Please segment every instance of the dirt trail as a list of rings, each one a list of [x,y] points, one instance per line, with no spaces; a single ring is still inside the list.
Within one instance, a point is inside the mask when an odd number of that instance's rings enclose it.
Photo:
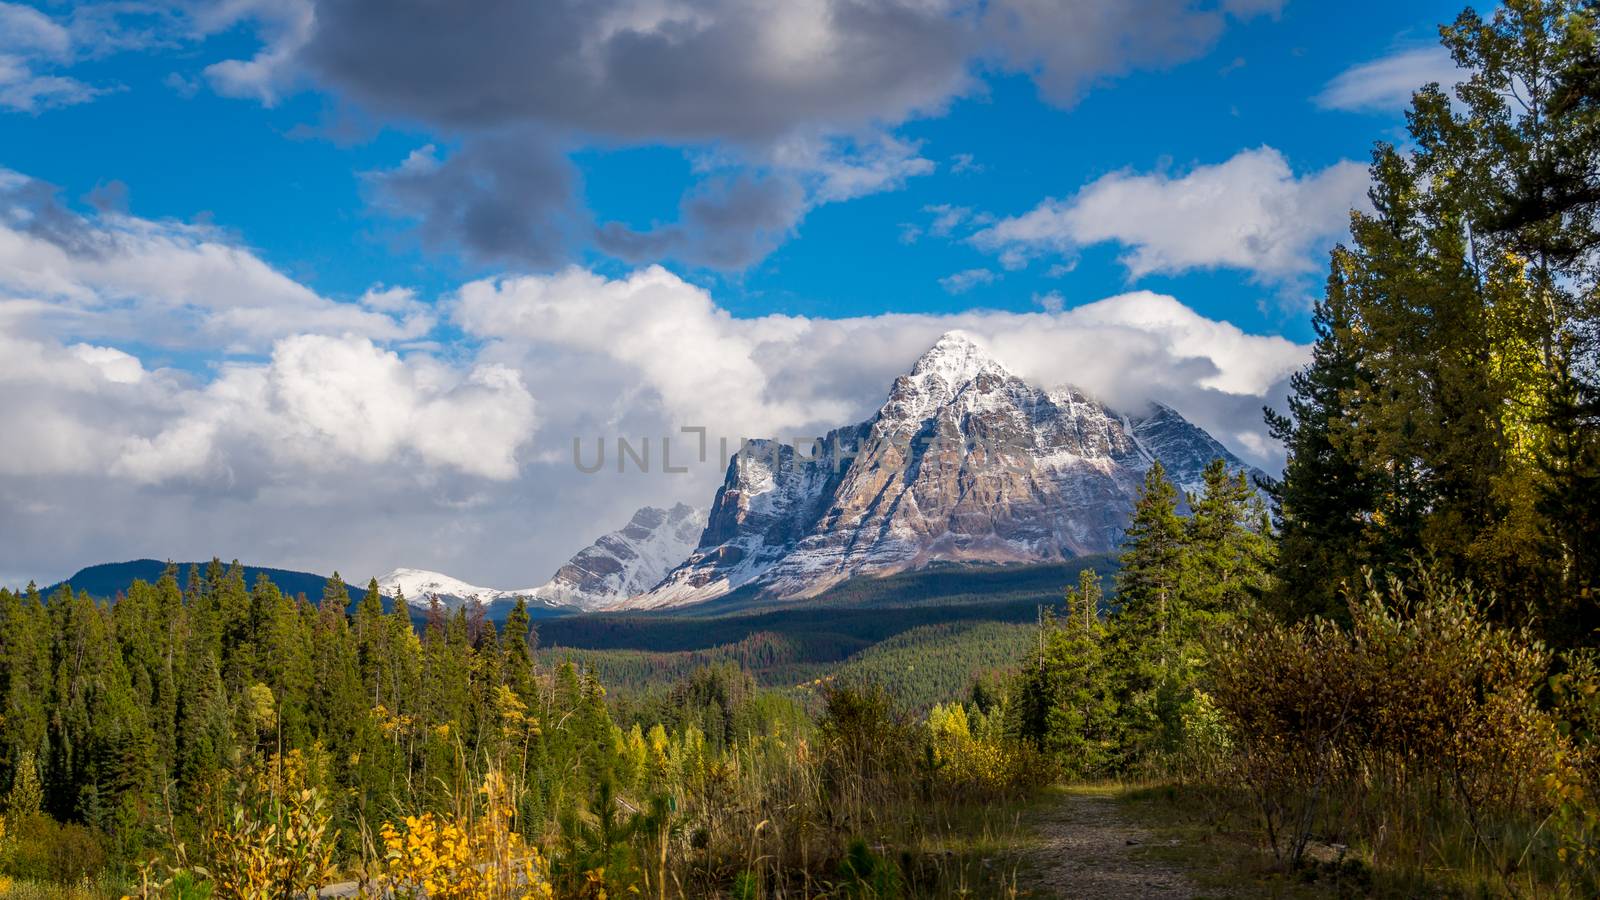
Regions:
[[[1149,833],[1132,822],[1113,797],[1069,793],[1041,811],[1033,823],[1042,841],[1022,882],[1034,897],[1085,898],[1161,898],[1193,898],[1200,894],[1179,868],[1164,862],[1142,858],[1138,851],[1152,839]]]

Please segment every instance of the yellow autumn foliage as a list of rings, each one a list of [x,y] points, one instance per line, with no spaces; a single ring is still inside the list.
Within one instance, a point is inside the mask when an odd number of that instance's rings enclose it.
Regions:
[[[989,795],[1001,794],[1047,781],[1056,771],[1043,757],[1024,744],[994,735],[974,733],[964,707],[958,703],[935,705],[929,712],[927,723],[930,738],[929,763],[933,777],[947,788]]]
[[[510,900],[514,898],[551,898],[555,895],[548,879],[548,865],[538,848],[525,844],[512,826],[514,814],[502,774],[491,769],[478,793],[482,799],[481,808],[450,817],[427,814],[406,817],[401,828],[387,822],[379,829],[384,851],[383,872],[379,882],[396,897],[426,897],[432,900]]]
[[[336,836],[331,827],[331,813],[320,788],[312,782],[304,754],[296,750],[247,766],[234,783],[232,801],[217,808],[203,835],[202,848],[206,864],[195,871],[213,881],[218,895],[243,900],[267,900],[304,893],[333,879]]]

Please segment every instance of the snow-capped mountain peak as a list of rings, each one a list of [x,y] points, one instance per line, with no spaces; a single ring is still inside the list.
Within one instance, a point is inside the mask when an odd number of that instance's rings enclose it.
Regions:
[[[951,331],[918,359],[911,372],[896,379],[885,403],[871,420],[832,432],[814,457],[800,457],[781,444],[758,442],[756,455],[734,457],[713,504],[703,539],[692,555],[653,589],[620,605],[631,607],[676,606],[715,598],[749,583],[775,598],[811,596],[848,577],[904,571],[937,560],[991,563],[1044,562],[1113,551],[1119,545],[1147,468],[1158,459],[1176,484],[1193,490],[1206,464],[1220,456],[1236,471],[1249,468],[1210,436],[1164,405],[1136,414],[1121,413],[1069,386],[1045,391],[1018,379],[968,335]]]
[[[1010,387],[1022,387],[1022,382],[972,338],[962,331],[952,331],[945,334],[917,360],[910,372],[897,378],[877,418],[882,429],[899,432],[908,427],[913,430],[936,410],[960,399],[967,408],[986,403],[985,395]]]
[[[486,590],[434,573],[401,569],[384,580],[404,588],[408,600],[505,602],[521,594],[547,606],[572,609],[667,608],[712,599],[749,584],[770,598],[807,598],[849,577],[895,573],[934,562],[1035,563],[1114,551],[1120,543],[1146,470],[1160,460],[1174,484],[1196,491],[1206,464],[1221,457],[1236,471],[1250,468],[1217,441],[1169,407],[1157,403],[1139,412],[1116,411],[1073,387],[1044,390],[1022,381],[966,333],[947,332],[895,381],[883,406],[867,421],[830,432],[810,456],[778,441],[753,441],[732,458],[709,512],[685,506],[640,509],[626,527],[603,536],[570,559],[547,584],[525,591]]]
[[[604,535],[575,555],[555,573],[551,580],[537,589],[536,595],[547,602],[575,605],[584,608],[598,608],[648,590],[692,551],[699,542],[706,523],[706,511],[680,503],[668,509],[647,506],[638,510],[625,528]]]
[[[948,387],[957,388],[974,380],[984,374],[993,374],[1002,377],[1009,377],[1011,373],[968,334],[957,329],[944,333],[915,363],[908,377],[918,381],[936,378]]]
[[[513,602],[517,596],[532,598],[538,589],[506,590],[480,587],[441,573],[413,568],[398,568],[378,579],[380,593],[392,597],[399,593],[413,606],[427,608],[435,598],[447,609],[452,610],[474,600],[489,606],[502,602]]]

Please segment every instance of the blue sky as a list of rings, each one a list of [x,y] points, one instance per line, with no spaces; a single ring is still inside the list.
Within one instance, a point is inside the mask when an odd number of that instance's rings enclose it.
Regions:
[[[1372,143],[1401,139],[1410,90],[1456,73],[1436,38],[1460,3],[1318,3],[1275,0],[562,0],[443,5],[425,0],[267,0],[25,4],[0,0],[0,399],[15,448],[0,463],[0,582],[55,577],[104,558],[247,556],[255,563],[372,573],[411,564],[501,586],[540,582],[563,558],[646,503],[707,502],[721,465],[679,479],[575,479],[563,455],[575,435],[658,435],[694,423],[734,437],[840,426],[872,413],[892,380],[944,329],[967,329],[1030,380],[1075,383],[1117,404],[1167,401],[1258,466],[1282,464],[1258,411],[1283,402],[1288,376],[1304,361],[1326,253],[1363,197]]]
[[[771,255],[739,271],[722,271],[667,262],[739,314],[786,313],[832,316],[981,307],[1028,310],[1035,295],[1058,290],[1069,304],[1102,297],[1134,284],[1110,244],[1087,249],[1071,273],[1049,278],[1048,264],[1002,273],[991,256],[955,241],[902,242],[902,224],[927,225],[925,207],[947,203],[1001,216],[1022,213],[1045,197],[1066,197],[1093,179],[1122,169],[1175,171],[1224,161],[1242,149],[1274,146],[1300,174],[1346,159],[1364,161],[1374,140],[1394,137],[1402,121],[1400,108],[1352,111],[1320,107],[1314,99],[1342,70],[1403,50],[1437,44],[1436,27],[1461,9],[1452,2],[1323,4],[1290,2],[1278,13],[1232,23],[1210,49],[1194,60],[1105,79],[1070,109],[1048,104],[1025,74],[995,74],[940,114],[914,117],[896,130],[937,167],[893,190],[814,209]],[[261,43],[251,22],[243,20],[219,34],[165,49],[116,52],[73,66],[72,77],[109,90],[87,103],[0,115],[0,164],[60,187],[72,201],[113,180],[126,186],[130,210],[141,217],[209,221],[233,233],[270,263],[331,297],[354,298],[374,283],[403,284],[441,293],[464,278],[500,269],[421,248],[406,224],[373,209],[365,174],[392,168],[420,145],[450,145],[452,137],[424,125],[367,116],[333,91],[306,85],[271,107],[208,90],[203,69],[217,60],[249,56]],[[701,148],[642,141],[632,146],[587,147],[575,154],[585,203],[598,218],[643,226],[675,218],[680,197],[697,179],[691,158]],[[1139,278],[1136,285],[1179,295],[1195,309],[1254,331],[1309,338],[1303,301],[1316,287],[1315,277],[1287,288],[1253,282],[1249,273],[1225,270]],[[986,267],[1003,276],[953,296],[937,280],[962,269]],[[623,266],[595,251],[575,248],[574,261],[620,272]],[[975,168],[953,171],[963,153]]]

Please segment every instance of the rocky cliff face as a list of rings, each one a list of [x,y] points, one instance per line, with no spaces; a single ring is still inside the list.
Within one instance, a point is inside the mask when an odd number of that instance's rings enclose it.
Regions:
[[[619,605],[636,608],[672,606],[708,600],[751,582],[775,597],[804,597],[854,575],[892,573],[942,560],[994,563],[1051,561],[1116,549],[1145,471],[1158,458],[1181,488],[1197,490],[1204,465],[1220,456],[1236,469],[1248,468],[1211,437],[1164,405],[1132,415],[1115,411],[1071,388],[1040,390],[1021,381],[964,334],[952,332],[940,339],[892,389],[881,409],[864,424],[832,432],[818,448],[797,448],[772,442],[752,442],[733,458],[696,551],[654,588]]]
[[[546,603],[577,606],[586,609],[597,608],[648,590],[697,546],[706,524],[706,511],[680,503],[669,509],[642,507],[624,528],[604,535],[576,554],[554,574],[550,581],[534,590],[534,597]]]

